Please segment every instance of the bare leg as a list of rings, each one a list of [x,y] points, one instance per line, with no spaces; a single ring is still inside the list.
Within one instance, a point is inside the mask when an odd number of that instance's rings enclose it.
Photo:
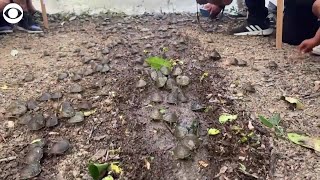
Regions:
[[[13,0],[13,2],[18,4],[22,7],[23,11],[28,12],[27,0]]]
[[[32,2],[32,0],[27,0],[27,6],[30,13],[33,14],[37,11],[36,10]]]
[[[6,5],[8,5],[10,2],[10,0],[0,0],[0,11],[2,11]]]

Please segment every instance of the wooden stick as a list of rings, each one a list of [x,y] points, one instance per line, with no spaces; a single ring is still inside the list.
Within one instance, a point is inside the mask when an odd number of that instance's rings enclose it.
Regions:
[[[46,9],[45,5],[44,0],[40,0],[41,4],[42,14],[44,27],[47,29],[49,29],[48,20]]]
[[[284,1],[282,0],[277,0],[277,17],[276,34],[276,48],[278,49],[282,49],[282,42],[283,36],[282,38],[283,28],[283,19],[284,5]]]

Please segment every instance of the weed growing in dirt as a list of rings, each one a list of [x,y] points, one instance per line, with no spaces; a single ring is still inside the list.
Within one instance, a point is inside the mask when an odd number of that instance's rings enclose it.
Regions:
[[[273,117],[267,118],[263,116],[259,116],[260,121],[266,126],[275,130],[276,135],[282,137],[284,136],[284,132],[283,127],[282,127],[279,125],[281,120],[280,115],[281,114],[275,114],[272,116]]]
[[[156,57],[151,57],[147,58],[146,62],[152,67],[150,68],[156,69],[154,70],[159,70],[163,67],[168,67],[166,68],[172,69],[173,66],[171,62],[165,59],[158,57],[154,56]]]

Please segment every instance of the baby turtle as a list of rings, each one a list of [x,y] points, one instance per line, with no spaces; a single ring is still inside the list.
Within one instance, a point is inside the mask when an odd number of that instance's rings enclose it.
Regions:
[[[27,108],[30,110],[35,110],[39,109],[38,104],[37,102],[33,100],[29,100],[28,102],[27,100]]]
[[[206,107],[202,105],[197,102],[193,101],[191,104],[191,110],[195,112],[201,112],[205,111]]]
[[[58,125],[58,117],[57,119],[56,115],[50,115],[46,120],[46,127],[53,127],[57,125]]]
[[[23,79],[25,82],[30,82],[34,80],[34,78],[33,74],[29,73],[27,73]]]
[[[82,112],[79,112],[75,113],[75,116],[68,120],[68,123],[72,124],[79,123],[84,121],[84,114]]]
[[[174,76],[178,76],[182,74],[182,69],[178,67],[177,67],[173,70],[172,75]]]
[[[152,111],[150,116],[152,119],[153,120],[158,121],[163,119],[163,117],[161,113],[158,109],[156,109]]]
[[[177,76],[176,80],[177,84],[181,86],[185,86],[189,85],[190,81],[190,78],[186,76]]]
[[[23,115],[23,116],[19,118],[19,122],[18,123],[23,125],[27,125],[32,118],[33,117],[29,114],[27,114]]]
[[[278,68],[278,64],[274,61],[270,61],[267,65],[267,69],[268,68],[272,70],[274,70]]]
[[[169,76],[170,72],[169,68],[168,68],[164,66],[162,66],[160,70],[162,74],[167,76],[168,74]]]
[[[157,81],[158,77],[158,75],[157,71],[153,70],[152,70],[150,74],[151,78],[153,81]]]
[[[214,61],[217,61],[221,59],[221,56],[216,50],[212,50],[214,51],[210,54],[210,59]]]
[[[181,143],[185,146],[189,148],[190,150],[194,150],[198,148],[200,144],[200,141],[198,137],[192,134],[188,134],[187,136],[182,139]]]
[[[97,88],[103,88],[106,84],[106,82],[104,78],[103,78],[99,80],[95,82],[94,81],[93,88],[99,89]]]
[[[16,101],[18,102],[14,102],[8,107],[8,111],[11,115],[16,116],[20,116],[27,112],[27,108],[24,102],[20,101]]]
[[[37,131],[41,129],[45,126],[44,118],[42,114],[35,114],[28,123],[27,125],[30,130],[33,131]]]
[[[174,112],[169,112],[165,114],[163,118],[163,120],[169,123],[176,123],[178,121],[178,117],[176,113]]]
[[[175,80],[171,78],[169,78],[166,83],[166,87],[168,90],[172,90],[173,88],[177,87]]]
[[[65,79],[69,76],[68,73],[63,72],[63,73],[58,74],[58,80],[60,81]]]
[[[161,103],[163,100],[163,98],[160,93],[156,92],[154,93],[153,93],[151,97],[151,101],[157,103]]]
[[[62,98],[62,96],[63,96],[61,92],[56,92],[51,94],[51,99],[54,100],[58,100]]]
[[[70,89],[70,93],[81,93],[83,90],[82,86],[78,84],[75,84],[71,85]]]
[[[49,151],[50,154],[57,155],[62,155],[70,148],[70,144],[69,141],[64,139],[64,140],[59,141],[54,144]]]
[[[256,91],[254,87],[251,83],[245,83],[242,88],[244,88],[242,89],[246,92],[252,93],[255,93]]]
[[[35,164],[40,163],[41,158],[42,160],[43,155],[43,151],[42,147],[33,147],[27,154],[25,158],[25,163],[28,164]]]
[[[188,129],[186,127],[178,125],[178,126],[175,127],[174,131],[174,135],[177,139],[181,139],[185,137],[188,133]]]
[[[185,95],[181,89],[178,89],[178,100],[183,103],[189,102],[188,101],[188,99]]]
[[[44,93],[37,99],[42,102],[45,101],[49,101],[51,98],[51,94],[47,92]]]
[[[160,88],[164,87],[167,81],[167,77],[158,77],[157,82],[156,80],[156,85],[159,89]]]
[[[147,84],[147,82],[145,80],[141,79],[137,82],[136,87],[138,88],[142,88],[146,86]]]
[[[23,168],[20,172],[20,178],[23,179],[30,179],[39,175],[41,171],[41,167],[39,163],[34,163],[36,164],[30,164]]]
[[[189,148],[182,144],[179,144],[174,148],[173,153],[175,157],[176,158],[180,160],[186,159],[191,156],[191,152]]]
[[[87,101],[85,101],[81,102],[78,106],[78,109],[81,110],[85,110],[85,111],[93,109],[92,108],[92,104],[91,103]]]
[[[167,101],[168,104],[177,104],[178,102],[178,92],[177,88],[174,88],[168,96]]]
[[[60,111],[61,117],[66,118],[70,118],[74,116],[75,115],[75,111],[70,102],[63,102],[61,105]]]
[[[82,79],[81,75],[77,74],[76,73],[73,77],[72,75],[72,81],[76,81],[74,82],[79,81]]]
[[[102,73],[106,73],[110,71],[110,66],[108,64],[104,64],[103,67],[100,72]]]

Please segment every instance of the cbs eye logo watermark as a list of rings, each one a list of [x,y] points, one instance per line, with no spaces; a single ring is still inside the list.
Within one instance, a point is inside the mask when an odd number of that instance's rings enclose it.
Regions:
[[[15,3],[11,3],[6,6],[5,7],[3,11],[3,16],[6,21],[11,24],[15,24],[21,21],[23,17],[23,10],[20,5],[19,5]]]

